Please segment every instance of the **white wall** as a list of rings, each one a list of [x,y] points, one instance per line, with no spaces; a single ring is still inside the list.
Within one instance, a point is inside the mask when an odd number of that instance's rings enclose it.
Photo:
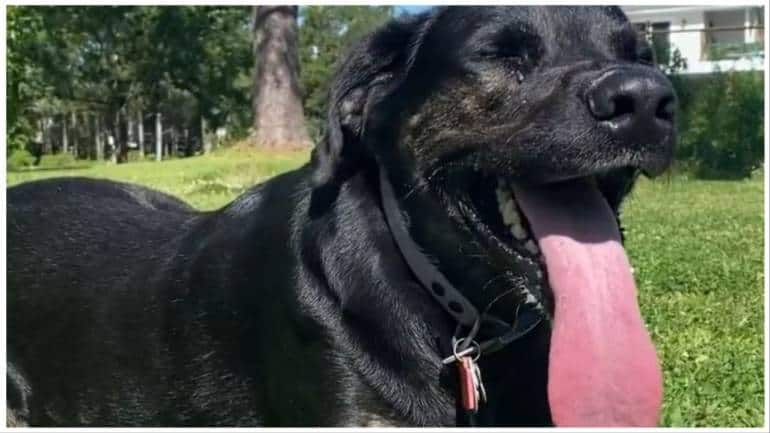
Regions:
[[[713,6],[627,6],[623,8],[631,22],[670,22],[670,32],[669,39],[672,49],[678,48],[682,55],[687,60],[688,70],[684,73],[710,73],[717,67],[721,70],[738,70],[763,69],[763,61],[759,59],[724,60],[719,62],[707,61],[702,51],[701,32],[705,27],[705,12],[709,11],[735,9],[737,7]],[[741,7],[737,13],[745,14],[745,8]],[[725,23],[714,22],[714,26],[721,26]]]

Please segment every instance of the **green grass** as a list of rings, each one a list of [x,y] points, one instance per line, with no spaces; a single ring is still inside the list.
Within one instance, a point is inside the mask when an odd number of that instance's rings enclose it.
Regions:
[[[78,161],[78,166],[72,169],[60,169],[61,161],[59,156],[44,156],[39,167],[27,170],[7,172],[7,180],[9,186],[23,182],[45,178],[65,176],[82,176],[130,182],[148,186],[179,197],[201,210],[209,210],[219,208],[250,187],[271,177],[301,165],[309,159],[309,152],[293,152],[285,153],[224,150],[210,155],[164,161],[160,163],[152,161],[135,162],[117,165],[105,163],[91,163]]]
[[[624,225],[627,229],[627,249],[636,272],[642,310],[653,336],[663,363],[665,379],[665,394],[662,424],[668,426],[762,426],[764,411],[764,366],[763,184],[760,179],[745,181],[699,181],[675,180],[642,181],[626,204],[623,215]]]
[[[662,426],[680,426],[759,427],[763,421],[763,322],[763,186],[761,178],[748,181],[695,181],[676,177],[653,182],[642,179],[624,207],[623,219],[627,232],[627,248],[636,272],[642,309],[663,362],[665,381],[665,394]],[[44,159],[42,169],[7,174],[9,185],[40,178],[56,176],[89,176],[136,182],[174,194],[202,209],[214,209],[226,203],[248,187],[269,177],[302,164],[308,157],[307,153],[278,154],[230,152],[160,163],[144,162],[121,165],[96,164],[73,170],[45,169],[58,163]]]

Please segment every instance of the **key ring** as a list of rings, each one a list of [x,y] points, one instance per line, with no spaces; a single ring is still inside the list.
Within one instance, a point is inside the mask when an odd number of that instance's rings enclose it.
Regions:
[[[442,363],[447,364],[457,361],[462,357],[466,356],[472,353],[476,353],[471,360],[475,363],[479,358],[481,354],[481,349],[479,344],[474,340],[470,340],[469,345],[471,346],[466,349],[459,352],[457,350],[460,345],[464,342],[465,338],[460,338],[455,341],[453,347],[453,355],[443,360]]]

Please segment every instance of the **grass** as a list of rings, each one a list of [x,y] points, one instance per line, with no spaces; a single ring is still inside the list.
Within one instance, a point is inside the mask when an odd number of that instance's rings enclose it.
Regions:
[[[179,197],[201,210],[210,210],[219,208],[250,187],[269,178],[286,171],[300,166],[309,159],[309,151],[279,153],[238,150],[223,150],[210,155],[164,161],[160,163],[152,161],[135,162],[117,165],[104,163],[85,163],[78,161],[78,166],[71,169],[59,169],[61,156],[44,156],[39,167],[27,170],[7,172],[7,180],[9,186],[23,182],[46,178],[64,176],[82,176],[130,182],[148,186]]]
[[[642,181],[626,204],[622,218],[627,231],[626,246],[636,272],[642,310],[663,362],[665,379],[663,425],[688,427],[705,426],[762,426],[764,411],[764,363],[763,184],[761,179],[746,181],[701,181],[675,179],[671,181]]]
[[[624,207],[623,219],[627,237],[627,248],[636,273],[642,309],[663,363],[666,390],[661,425],[683,427],[711,426],[728,427],[757,427],[762,425],[764,404],[763,353],[764,300],[763,279],[763,184],[761,178],[745,181],[697,181],[677,177],[653,182],[642,179]],[[44,158],[41,169],[8,173],[8,185],[45,177],[62,176],[89,176],[140,183],[179,196],[200,209],[214,209],[226,203],[248,187],[281,172],[301,165],[308,157],[308,153],[250,153],[230,151],[207,156],[161,162],[141,162],[122,165],[92,164],[72,170],[56,170],[57,161]]]

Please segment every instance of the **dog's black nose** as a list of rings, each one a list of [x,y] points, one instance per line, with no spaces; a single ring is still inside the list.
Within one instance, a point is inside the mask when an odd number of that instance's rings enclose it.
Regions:
[[[675,106],[675,99],[673,88],[663,74],[651,68],[622,67],[603,72],[590,86],[586,94],[586,101],[591,114],[596,120],[609,127],[613,134],[622,140],[643,141],[664,135],[672,128]]]

